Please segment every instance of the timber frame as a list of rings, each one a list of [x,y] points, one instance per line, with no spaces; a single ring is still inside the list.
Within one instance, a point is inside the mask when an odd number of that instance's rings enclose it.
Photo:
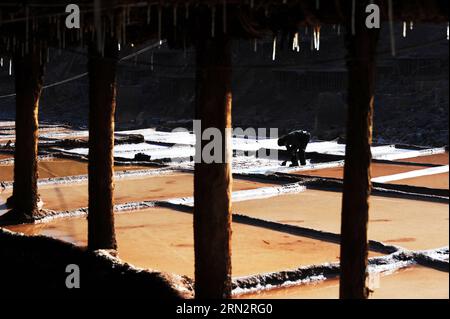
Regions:
[[[340,298],[366,298],[368,202],[371,189],[370,176],[372,120],[375,77],[375,55],[378,31],[364,28],[365,8],[372,1],[338,0],[331,1],[305,0],[192,0],[140,1],[126,0],[104,1],[78,1],[81,11],[81,29],[67,30],[64,24],[66,0],[47,1],[31,0],[22,2],[2,1],[0,5],[0,56],[13,57],[18,82],[21,78],[23,68],[29,67],[33,70],[29,88],[22,88],[20,84],[16,85],[18,111],[25,102],[27,106],[17,119],[16,176],[36,184],[37,128],[37,110],[43,73],[41,69],[47,48],[90,47],[91,108],[89,176],[93,194],[105,189],[107,194],[100,202],[90,198],[89,233],[89,245],[91,249],[115,249],[113,205],[112,155],[114,124],[115,92],[115,65],[118,55],[116,44],[126,45],[139,44],[149,40],[166,40],[170,48],[177,49],[194,46],[197,54],[196,118],[202,120],[205,127],[212,126],[224,130],[231,125],[231,70],[230,45],[233,38],[260,38],[272,33],[289,42],[301,26],[317,27],[322,24],[341,24],[346,26],[347,65],[349,70],[347,144],[342,212]],[[231,291],[231,164],[210,164],[200,163],[195,165],[195,192],[194,224],[196,277],[195,287],[198,298],[229,298]],[[377,0],[383,20],[448,23],[448,0]],[[25,210],[35,211],[38,198],[36,187],[20,194],[32,205]],[[30,161],[28,166],[20,168],[22,152]],[[35,92],[33,101],[24,100],[25,92]],[[32,122],[31,128],[24,131],[22,126]],[[352,32],[352,24],[356,25],[356,31]],[[94,184],[101,178],[102,184]],[[122,13],[113,15],[114,10]]]

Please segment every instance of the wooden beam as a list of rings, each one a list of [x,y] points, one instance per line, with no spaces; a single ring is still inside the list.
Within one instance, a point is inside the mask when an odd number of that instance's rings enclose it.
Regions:
[[[89,87],[90,106],[89,113],[89,146],[88,183],[89,201],[88,224],[88,246],[89,250],[104,249],[116,250],[117,246],[115,235],[113,210],[114,204],[113,194],[114,190],[114,157],[113,153],[114,145],[114,131],[116,100],[116,72],[118,57],[118,43],[116,38],[110,38],[107,34],[104,43],[104,47],[99,48],[99,42],[103,47],[103,41],[97,42],[95,38],[89,46],[89,60],[88,65],[90,86]]]
[[[44,67],[41,56],[41,51],[36,49],[27,54],[23,55],[17,52],[13,57],[13,62],[15,78],[16,96],[16,109],[15,130],[16,138],[15,143],[14,166],[14,180],[13,193],[12,197],[8,199],[8,206],[13,207],[13,219],[21,221],[31,221],[37,218],[39,214],[38,204],[39,198],[37,186],[38,174],[38,163],[37,159],[38,149],[38,114],[39,102],[42,90],[43,83]]]
[[[194,231],[195,253],[195,298],[229,298],[231,294],[231,190],[232,181],[231,164],[227,158],[227,153],[226,128],[231,128],[231,40],[227,35],[219,34],[213,39],[204,34],[198,38],[196,46],[197,61],[196,82],[196,98],[195,115],[196,119],[201,121],[202,128],[201,132],[209,128],[216,128],[220,130],[222,138],[222,163],[205,163],[203,158],[195,164],[194,185]],[[197,133],[197,143],[201,143],[199,148],[203,150],[208,141],[200,141],[200,137]]]
[[[366,285],[368,249],[368,242],[367,233],[369,206],[369,198],[371,190],[371,176],[370,169],[372,156],[371,151],[374,98],[375,66],[375,59],[379,33],[379,29],[368,29],[365,25],[365,17],[363,8],[367,3],[363,1],[355,1],[357,8],[355,18],[356,33],[352,34],[351,15],[348,20],[346,39],[346,46],[348,51],[347,61],[349,85],[348,90],[348,109],[343,193],[342,206],[340,262],[341,266],[340,287],[340,298],[349,299],[358,298],[363,299],[368,297],[368,289]]]

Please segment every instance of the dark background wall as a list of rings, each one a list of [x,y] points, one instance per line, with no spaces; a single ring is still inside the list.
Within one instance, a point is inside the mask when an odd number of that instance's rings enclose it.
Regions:
[[[279,39],[276,61],[272,61],[272,39],[258,40],[256,53],[253,41],[234,41],[233,54],[234,69],[233,114],[234,125],[244,127],[278,127],[282,133],[294,129],[308,129],[318,138],[325,139],[345,137],[346,80],[345,54],[343,32],[339,36],[335,27],[326,25],[322,29],[320,51],[310,51],[311,29],[307,36],[303,28],[301,35],[301,53],[292,52],[290,43]],[[396,30],[397,57],[391,57],[388,30],[383,29],[379,49],[374,137],[376,142],[399,142],[420,145],[448,145],[448,61],[449,55],[446,37],[446,25],[415,25],[406,38],[402,37],[402,27],[399,23]],[[117,128],[158,127],[168,129],[180,126],[189,126],[193,115],[194,93],[194,50],[170,50],[163,46],[121,62],[118,75],[119,87],[117,118]],[[84,78],[44,90],[40,111],[40,121],[64,123],[79,127],[87,127],[88,103],[88,80]],[[58,50],[53,48],[46,75],[46,83],[50,84],[86,72],[86,52],[81,50]],[[0,70],[0,96],[14,91],[13,77],[9,76],[7,67]],[[0,119],[12,119],[14,115],[14,98],[0,98]],[[134,52],[129,49],[121,53],[125,55]]]

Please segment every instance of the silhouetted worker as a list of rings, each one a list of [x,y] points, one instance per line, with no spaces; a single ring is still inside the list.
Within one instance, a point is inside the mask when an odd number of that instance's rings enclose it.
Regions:
[[[305,151],[308,143],[309,143],[311,137],[309,132],[301,130],[297,130],[299,131],[294,131],[290,133],[279,138],[278,143],[279,146],[286,146],[287,150],[291,155],[291,159],[292,163],[290,167],[299,166],[298,160],[300,160],[301,165],[306,165]],[[287,161],[286,161],[281,164],[285,166]]]

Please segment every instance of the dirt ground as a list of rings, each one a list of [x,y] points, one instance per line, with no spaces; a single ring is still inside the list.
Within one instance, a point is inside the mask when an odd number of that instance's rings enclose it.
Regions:
[[[420,166],[402,165],[392,164],[387,164],[373,163],[371,167],[372,167],[372,177],[377,177],[390,175],[402,173],[417,170],[425,168]],[[305,175],[312,176],[316,176],[332,178],[337,178],[342,179],[344,167],[336,167],[334,168],[320,169],[294,172],[293,174]]]
[[[193,174],[173,174],[166,175],[121,179],[115,181],[115,203],[122,203],[147,200],[157,200],[190,196],[193,196]],[[39,189],[39,193],[44,203],[44,208],[59,211],[74,210],[88,205],[88,186],[86,182],[79,184],[68,184],[41,186]],[[244,190],[262,187],[271,186],[270,184],[234,179],[233,184],[233,190]],[[6,201],[13,191],[11,189],[0,194],[0,200]]]
[[[115,221],[120,258],[137,266],[162,270],[187,275],[192,277],[194,273],[194,261],[192,215],[162,208],[155,208],[135,212],[116,214]],[[233,244],[232,258],[233,276],[240,276],[295,268],[302,265],[307,265],[338,261],[339,251],[339,245],[250,226],[233,223]],[[69,218],[54,220],[44,224],[12,226],[7,228],[14,231],[23,232],[27,234],[42,234],[62,239],[80,245],[86,245],[87,233],[87,223],[86,218]]]
[[[88,173],[87,162],[74,160],[70,159],[59,159],[55,158],[38,162],[38,166],[39,178],[47,178],[69,176],[84,175]],[[14,165],[0,165],[0,181],[12,181],[14,177]],[[150,167],[142,166],[116,166],[115,169],[117,171],[138,170],[143,169],[151,169]]]
[[[431,164],[448,165],[449,163],[449,154],[447,151],[446,153],[438,154],[434,155],[424,156],[406,159],[398,160],[398,162],[402,162],[417,163]]]
[[[418,186],[441,189],[449,189],[449,177],[448,173],[440,174],[411,178],[388,182],[388,184]],[[424,169],[427,167],[420,166],[372,163],[372,178],[386,176],[418,170]],[[311,170],[299,171],[292,173],[294,174],[312,176],[318,176],[328,178],[334,178],[343,179],[343,167]],[[437,161],[444,162],[441,161],[444,156],[439,155],[429,156],[434,158],[428,160],[431,162]],[[448,159],[448,153],[441,155],[447,155],[447,161]]]
[[[392,274],[380,277],[380,285],[369,298],[373,299],[449,299],[449,273],[419,266],[413,267],[404,269]],[[267,299],[337,299],[339,295],[339,281],[335,279],[313,284],[308,284],[289,288],[277,289],[256,294],[237,296],[237,298],[248,299],[256,298]]]
[[[440,189],[449,189],[449,173],[441,173],[443,174],[438,174],[411,178],[388,182],[391,184],[416,186]]]
[[[449,231],[449,208],[448,204],[376,196],[372,196],[370,202],[369,238],[404,247],[410,249],[430,249],[449,245],[448,235]],[[233,204],[233,212],[269,220],[336,233],[340,233],[341,203],[341,194],[337,192],[332,192],[312,190],[308,190],[299,194],[287,195],[264,199],[237,202]]]

